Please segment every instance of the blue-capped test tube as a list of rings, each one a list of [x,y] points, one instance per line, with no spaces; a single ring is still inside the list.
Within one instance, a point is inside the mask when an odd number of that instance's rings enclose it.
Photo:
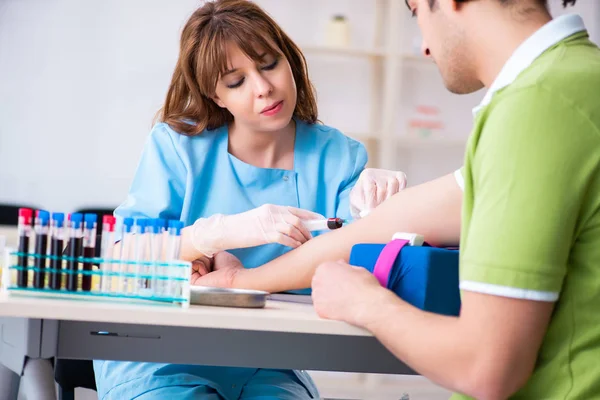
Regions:
[[[105,293],[111,292],[113,279],[111,274],[117,268],[114,268],[115,264],[108,261],[109,260],[114,260],[113,249],[114,251],[114,241],[115,237],[114,232],[115,222],[115,217],[110,215],[105,215],[103,218],[103,222],[101,240],[102,240],[101,247],[102,257],[103,261],[101,265],[101,269],[102,273],[100,283],[100,290]]]
[[[85,291],[90,291],[92,288],[92,264],[91,259],[95,256],[97,221],[97,214],[84,214],[83,246],[83,257],[86,259],[83,263],[82,290]]]
[[[133,291],[139,294],[143,293],[145,288],[146,288],[145,279],[141,278],[140,275],[147,275],[148,268],[142,264],[149,259],[148,253],[150,250],[150,237],[149,224],[150,220],[145,218],[139,218],[135,220],[135,272],[136,276],[133,282]]]
[[[159,218],[150,220],[150,260],[152,264],[148,271],[152,278],[146,285],[151,289],[151,294],[162,294],[165,281],[157,279],[157,275],[162,274],[164,269],[155,265],[163,261],[163,235],[165,231],[165,220]]]
[[[176,220],[171,220],[169,223],[166,256],[166,261],[175,261],[179,260],[181,241],[181,231],[183,228],[183,222]],[[181,290],[181,286],[180,282],[169,278],[167,288],[166,296],[179,297]],[[169,269],[168,277],[172,278],[177,278],[181,277],[183,268],[172,266]]]
[[[118,280],[118,291],[125,293],[129,293],[129,279],[123,275],[130,273],[129,262],[132,258],[133,235],[133,227],[134,219],[128,217],[123,219],[122,230],[122,236],[120,252],[121,267],[120,270],[121,275]]]
[[[49,283],[51,289],[56,290],[60,290],[62,286],[63,275],[61,271],[62,267],[62,261],[61,259],[64,247],[65,236],[64,219],[64,213],[53,213],[52,216],[50,231],[51,242],[50,249],[51,256],[50,269],[51,269]]]
[[[45,210],[37,210],[34,226],[35,238],[35,249],[36,257],[34,261],[34,264],[36,268],[34,272],[34,287],[38,289],[44,289],[45,284],[47,261],[48,241],[49,227],[50,213]]]

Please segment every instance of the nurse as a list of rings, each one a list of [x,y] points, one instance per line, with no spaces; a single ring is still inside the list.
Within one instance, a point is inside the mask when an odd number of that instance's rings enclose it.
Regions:
[[[156,217],[181,220],[188,226],[183,230],[182,253],[184,259],[204,261],[195,263],[196,276],[208,272],[216,259],[231,257],[229,250],[248,268],[258,267],[311,239],[301,220],[328,217],[350,218],[349,193],[368,160],[364,147],[333,128],[317,123],[317,107],[313,88],[308,77],[306,62],[300,50],[271,18],[254,3],[243,0],[219,0],[207,3],[193,13],[182,32],[179,57],[159,120],[148,137],[126,201],[114,211],[117,217]],[[99,396],[103,399],[199,398],[206,399],[301,399],[318,398],[318,392],[307,373],[295,371],[107,361],[96,360],[94,364]]]

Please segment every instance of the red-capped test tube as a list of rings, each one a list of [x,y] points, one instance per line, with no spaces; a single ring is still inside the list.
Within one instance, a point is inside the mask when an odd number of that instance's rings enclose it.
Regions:
[[[112,281],[112,277],[109,273],[113,272],[113,268],[114,264],[106,261],[114,258],[113,253],[114,243],[115,217],[108,215],[103,217],[101,245],[101,255],[103,259],[101,266],[102,275],[101,276],[100,285],[101,291],[107,293],[111,291]]]
[[[17,273],[17,287],[28,287],[28,258],[27,254],[29,253],[30,240],[32,231],[32,210],[27,208],[20,208],[18,212],[19,213],[18,224],[18,251],[21,255],[17,256],[17,263],[20,268]]]

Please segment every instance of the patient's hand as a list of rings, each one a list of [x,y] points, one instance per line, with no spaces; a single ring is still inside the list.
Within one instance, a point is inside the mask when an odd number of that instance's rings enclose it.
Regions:
[[[317,269],[312,279],[312,296],[314,307],[318,315],[323,318],[341,320],[357,326],[365,327],[376,310],[386,303],[386,298],[391,292],[381,286],[375,277],[364,268],[352,266],[344,261],[322,263]]]
[[[202,286],[228,288],[232,287],[234,276],[239,270],[244,268],[240,260],[232,254],[225,251],[221,251],[215,255],[212,261],[212,272],[209,268],[207,272],[201,273],[201,271],[196,272],[193,265],[192,268],[192,277],[191,284],[197,286]],[[202,272],[207,270],[202,269]]]
[[[214,260],[206,256],[202,256],[201,258],[192,261],[192,265],[191,284],[194,285],[197,280],[201,277],[211,272],[213,268],[213,264]]]

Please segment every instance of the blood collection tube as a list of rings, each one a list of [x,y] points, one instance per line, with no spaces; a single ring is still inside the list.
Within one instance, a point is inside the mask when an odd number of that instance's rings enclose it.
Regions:
[[[129,279],[123,275],[130,272],[129,263],[132,259],[131,255],[133,235],[133,218],[128,217],[123,219],[120,254],[121,266],[120,271],[121,275],[118,281],[118,289],[124,293],[129,292]]]
[[[51,240],[51,247],[50,251],[51,255],[50,270],[51,268],[49,283],[51,289],[60,290],[62,286],[62,280],[63,274],[59,272],[62,268],[62,262],[61,258],[64,247],[64,242],[65,238],[64,231],[64,213],[53,213],[52,216],[50,232]]]
[[[162,274],[165,268],[161,267],[157,267],[156,264],[162,262],[163,258],[163,234],[165,225],[165,221],[162,219],[152,219],[150,225],[150,259],[153,264],[148,271],[152,277],[151,281],[148,286],[153,294],[160,294],[163,290],[165,281],[157,279],[157,275]]]
[[[112,275],[108,274],[114,272],[113,263],[106,261],[109,260],[114,259],[113,253],[114,245],[114,239],[115,217],[107,215],[103,217],[103,220],[101,249],[103,261],[101,265],[101,269],[102,273],[101,278],[101,291],[106,293],[112,291]]]
[[[34,260],[34,264],[36,268],[34,272],[34,279],[33,284],[36,289],[43,289],[45,286],[45,282],[46,274],[48,245],[49,223],[49,219],[50,215],[48,211],[42,210],[36,211],[36,216],[34,225],[35,239],[35,250],[36,256]]]
[[[69,259],[67,263],[67,290],[72,291],[78,291],[78,259],[81,255],[82,239],[83,234],[82,229],[82,222],[83,216],[79,213],[72,213],[69,218],[70,222],[69,231],[69,254],[68,252]]]
[[[17,263],[20,268],[17,272],[17,287],[28,287],[28,256],[24,254],[29,253],[29,248],[31,233],[32,210],[27,208],[20,208],[18,212],[19,213],[18,224],[18,235],[19,239],[18,246],[18,252],[22,254],[17,257]]]
[[[183,222],[176,220],[171,220],[169,223],[166,259],[168,261],[175,261],[179,260],[181,240],[181,231],[183,228]],[[180,291],[180,286],[179,282],[172,279],[168,279],[167,296],[171,296],[175,297],[179,295]],[[169,277],[172,278],[179,278],[181,275],[180,271],[182,268],[173,266],[169,268],[170,270]]]
[[[83,271],[88,273],[82,274],[82,291],[90,291],[92,286],[92,275],[90,274],[92,271],[92,263],[89,259],[93,258],[95,255],[97,220],[97,214],[85,214],[84,217],[83,242],[83,256],[85,260],[83,263]]]
[[[148,260],[148,252],[150,249],[150,236],[148,228],[149,219],[143,218],[139,218],[135,220],[135,272],[136,276],[133,283],[133,289],[136,294],[146,288],[145,278],[141,278],[140,275],[146,275],[148,268],[144,265],[141,264]]]
[[[343,219],[339,218],[327,218],[329,219],[324,219],[306,220],[302,222],[305,227],[310,231],[314,231],[333,230],[341,228],[347,221]]]

